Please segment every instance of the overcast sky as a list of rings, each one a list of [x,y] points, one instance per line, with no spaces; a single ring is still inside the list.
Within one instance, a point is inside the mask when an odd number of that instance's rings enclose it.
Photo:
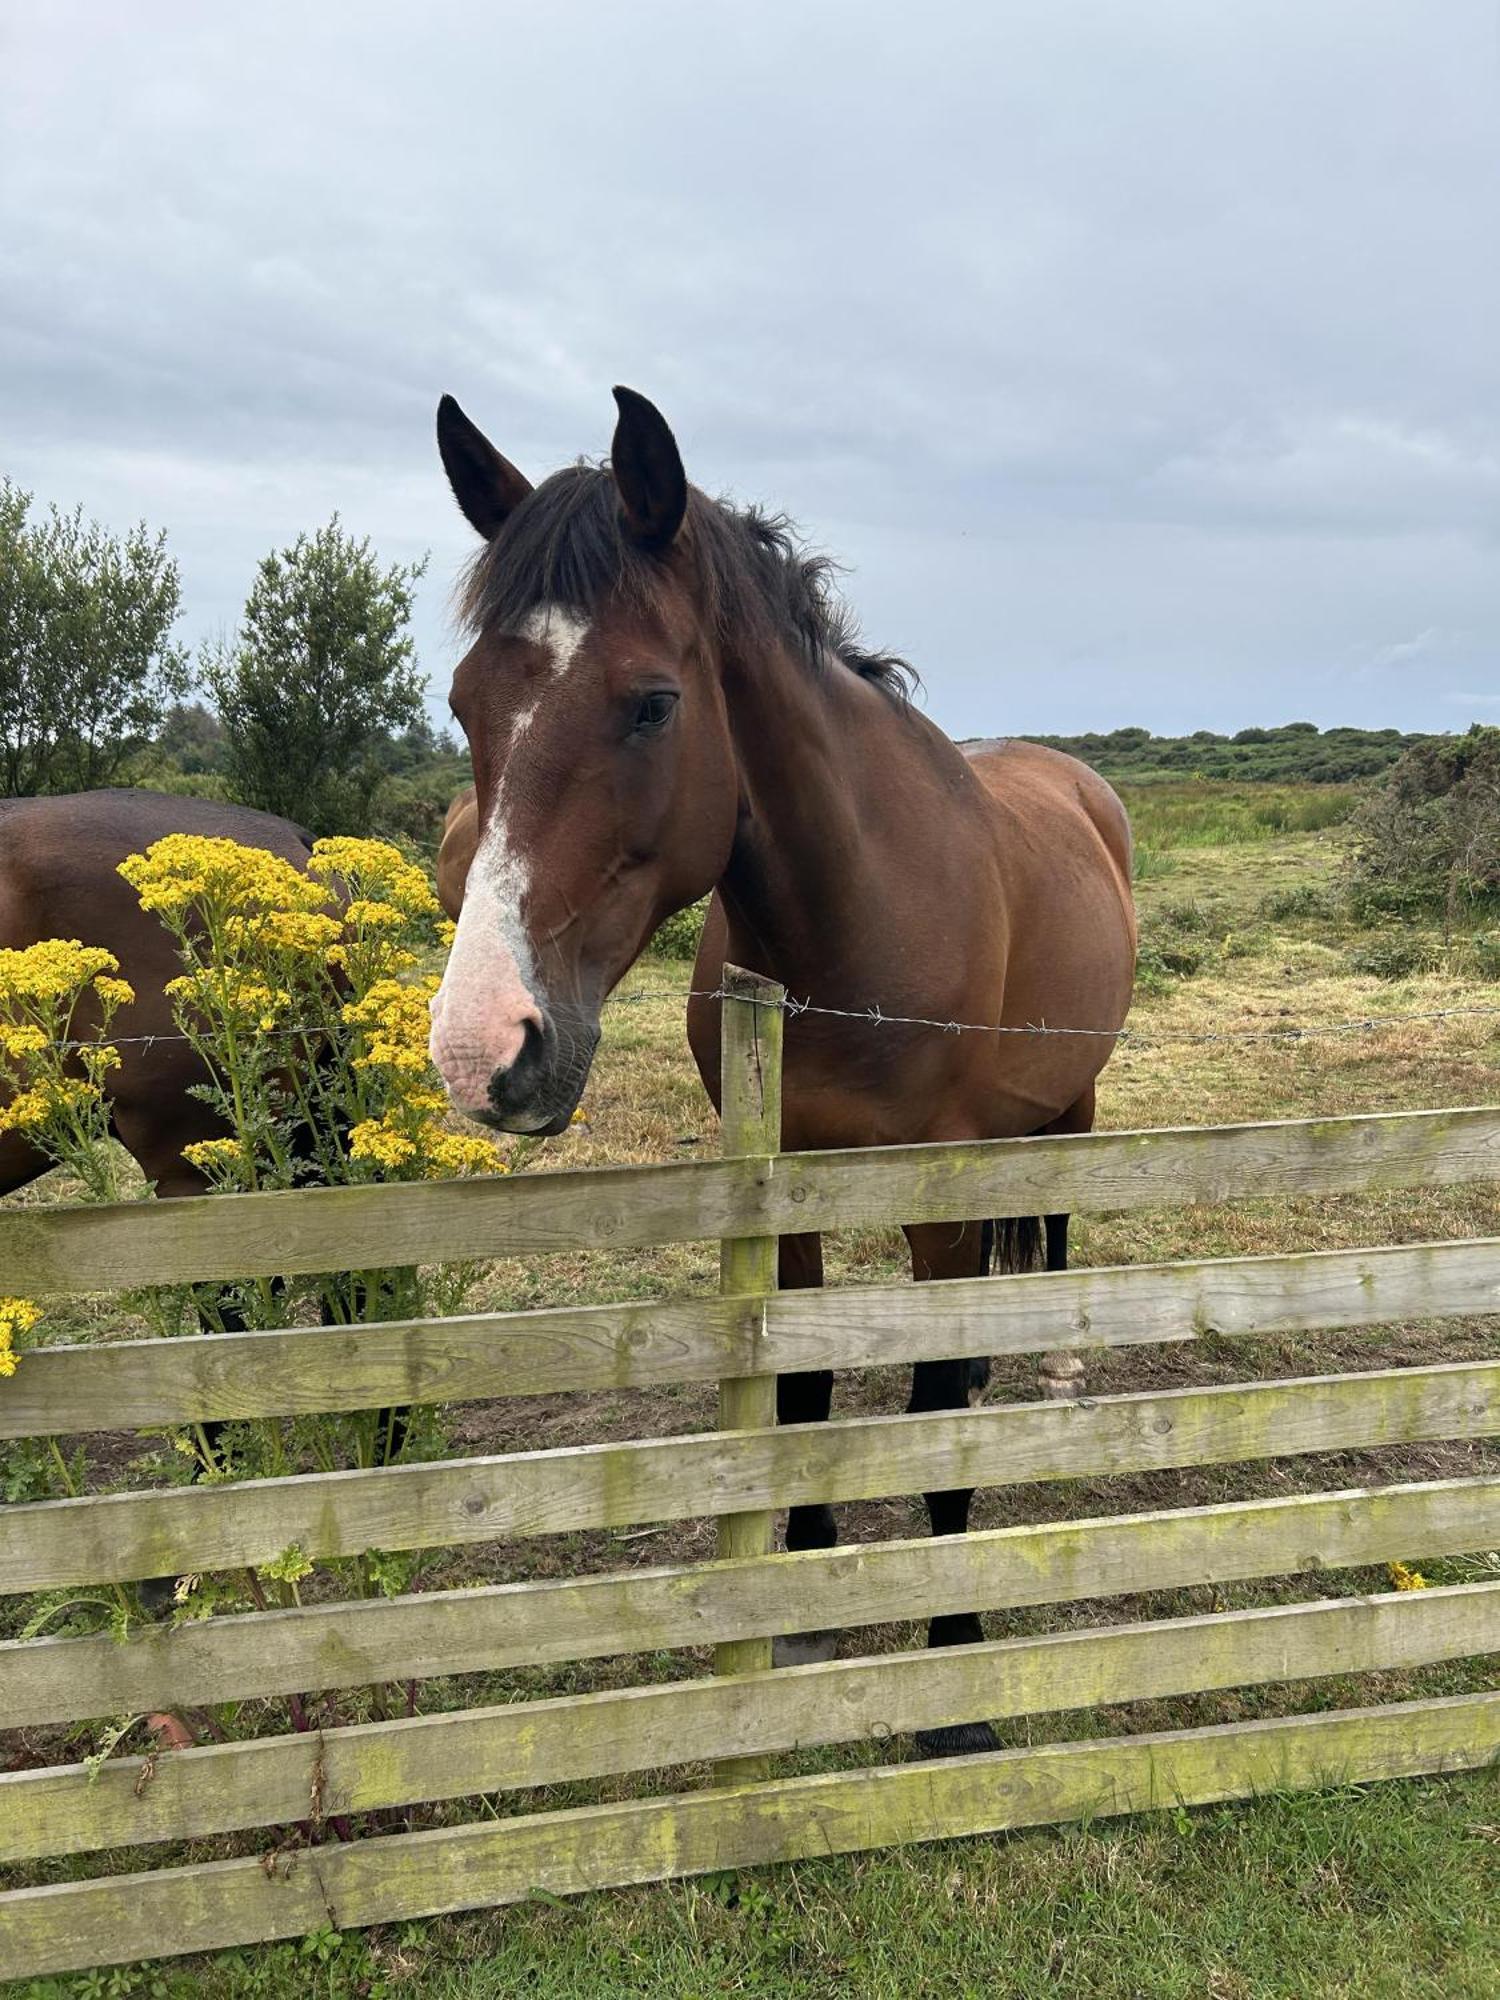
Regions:
[[[440,714],[455,652],[447,598],[471,538],[447,495],[431,438],[435,399],[447,389],[533,477],[608,445],[615,380],[650,394],[672,421],[698,485],[780,505],[841,560],[868,635],[920,666],[931,713],[956,735],[1144,725],[1172,732],[1292,720],[1449,729],[1500,716],[1500,37],[1495,0],[1104,0],[833,0],[374,2],[0,0],[0,466],[43,499],[166,528],[183,571],[190,638],[232,623],[259,554],[337,511],[394,559],[431,551],[418,637]]]

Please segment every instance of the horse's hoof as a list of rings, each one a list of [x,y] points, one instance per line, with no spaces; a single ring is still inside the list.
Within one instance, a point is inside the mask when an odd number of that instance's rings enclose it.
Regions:
[[[173,1605],[179,1580],[177,1576],[166,1576],[141,1581],[137,1587],[139,1601],[143,1611],[154,1618],[165,1614]]]
[[[998,1740],[991,1726],[984,1721],[948,1726],[934,1730],[917,1732],[915,1740],[921,1755],[926,1758],[962,1756],[994,1751],[999,1748]]]
[[[833,1629],[813,1632],[780,1636],[773,1639],[772,1654],[773,1666],[780,1668],[806,1665],[830,1661],[836,1657],[840,1634]]]

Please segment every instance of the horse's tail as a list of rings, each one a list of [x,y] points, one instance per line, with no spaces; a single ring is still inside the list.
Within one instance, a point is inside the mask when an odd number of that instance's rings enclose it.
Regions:
[[[980,1274],[1025,1272],[1042,1268],[1044,1261],[1044,1238],[1041,1218],[1033,1216],[985,1220],[981,1226]],[[983,1391],[990,1379],[991,1365],[987,1356],[969,1360],[969,1391],[971,1398]]]

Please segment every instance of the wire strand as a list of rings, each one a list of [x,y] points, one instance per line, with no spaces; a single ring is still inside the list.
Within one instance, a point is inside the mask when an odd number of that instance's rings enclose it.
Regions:
[[[1380,1032],[1395,1026],[1478,1018],[1500,1018],[1500,1005],[1476,1005],[1355,1017],[1336,1022],[1301,1022],[1260,1029],[1226,1029],[1199,1031],[1112,1029],[1034,1024],[997,1024],[891,1014],[875,1003],[863,1008],[838,1008],[788,995],[779,1000],[751,1000],[752,1005],[783,1012],[790,1018],[808,1016],[853,1021],[865,1026],[915,1028],[957,1035],[968,1034],[1037,1038],[1054,1037],[1099,1039],[1136,1047],[1173,1044],[1258,1043]],[[193,1038],[178,1031],[52,1041],[45,1046],[63,1053],[94,1048],[101,1040],[113,1047],[192,1043]],[[610,1007],[699,999],[720,1002],[730,998],[743,999],[720,986],[712,989],[650,989],[612,996]],[[290,1025],[256,1032],[256,1039],[319,1040],[328,1034],[328,1024]]]

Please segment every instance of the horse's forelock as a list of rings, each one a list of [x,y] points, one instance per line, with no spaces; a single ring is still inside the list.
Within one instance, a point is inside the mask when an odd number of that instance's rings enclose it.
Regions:
[[[904,702],[918,682],[906,661],[864,648],[853,615],[835,591],[836,566],[829,557],[801,547],[790,519],[751,507],[740,510],[690,488],[687,515],[679,540],[696,572],[701,613],[718,637],[754,647],[779,638],[814,671],[824,671],[832,659]],[[526,497],[475,559],[460,591],[460,613],[473,634],[515,632],[542,606],[592,618],[604,600],[615,595],[649,608],[658,602],[669,577],[664,559],[640,548],[624,530],[615,483],[607,467],[579,463],[553,474]]]

